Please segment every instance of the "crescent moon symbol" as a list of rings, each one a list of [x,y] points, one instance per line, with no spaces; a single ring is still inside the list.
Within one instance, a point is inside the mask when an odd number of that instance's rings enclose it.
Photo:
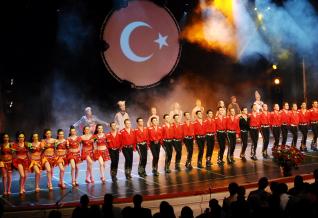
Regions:
[[[139,56],[135,54],[132,50],[130,46],[129,40],[131,33],[138,27],[140,27],[144,26],[149,28],[153,28],[151,26],[144,22],[140,21],[136,21],[127,25],[123,30],[120,36],[120,46],[122,51],[127,58],[132,61],[137,62],[142,62],[146,61],[152,57],[154,55],[152,54],[148,56]]]

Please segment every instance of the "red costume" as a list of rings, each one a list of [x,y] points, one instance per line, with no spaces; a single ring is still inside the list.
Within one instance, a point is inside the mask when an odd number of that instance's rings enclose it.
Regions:
[[[271,123],[271,116],[270,112],[264,113],[266,112],[262,112],[260,115],[260,125],[263,127],[269,127]]]
[[[297,111],[291,111],[290,114],[289,118],[290,118],[288,123],[292,126],[298,126],[300,122],[300,118],[299,120],[300,115],[298,114],[301,114]]]
[[[270,123],[273,128],[273,126],[276,127],[280,127],[282,123],[281,120],[281,114],[278,112],[273,111],[272,113],[271,111],[270,118]]]
[[[82,160],[86,160],[88,155],[91,159],[94,159],[93,151],[94,147],[94,138],[92,134],[89,138],[90,139],[83,139],[82,137],[82,149],[81,158]]]
[[[304,113],[302,110],[299,110],[299,123],[305,125],[305,124],[309,124],[310,120],[310,113],[307,109]]]
[[[148,146],[149,144],[149,135],[148,128],[144,127],[143,128],[141,131],[139,128],[137,128],[135,129],[136,143],[137,144],[143,143],[147,143]]]
[[[31,158],[33,157],[31,157],[29,168],[29,169],[33,174],[34,170],[34,166],[36,166],[40,169],[38,170],[42,170],[42,164],[41,159],[37,160]],[[42,149],[39,142],[39,145],[37,147],[33,147],[33,145],[33,143],[31,148],[29,148],[30,152],[35,153],[35,152],[40,153],[42,152]]]
[[[194,137],[194,126],[192,122],[189,122],[189,125],[186,121],[183,125],[183,136],[186,137]]]
[[[125,128],[120,131],[121,135],[122,148],[125,147],[133,147],[134,151],[136,148],[136,136],[134,131],[135,130],[131,128],[129,133]]]
[[[250,115],[249,113],[250,123],[250,128],[255,128],[253,129],[258,128],[259,128],[261,124],[261,120],[260,115],[259,113],[251,113]]]
[[[110,159],[108,150],[106,146],[107,146],[107,140],[106,135],[104,132],[101,138],[100,136],[99,138],[98,134],[93,137],[96,139],[96,143],[97,147],[104,146],[106,147],[105,150],[100,150],[96,149],[94,152],[94,159],[97,160],[100,158],[98,157],[102,157],[103,161],[106,161]]]
[[[69,162],[68,155],[67,157],[68,142],[69,141],[65,140],[62,142],[56,142],[56,150],[57,162],[56,162],[57,164],[62,163],[64,164],[62,165],[67,165]]]
[[[226,119],[226,130],[229,132],[236,132],[234,133],[239,134],[240,132],[239,122],[239,118],[234,116],[234,118],[233,118],[230,116],[229,115]]]
[[[116,132],[116,134],[114,137],[113,135],[110,131],[109,134],[108,132],[106,136],[107,144],[107,148],[109,149],[116,150],[121,149],[121,134],[120,132]]]
[[[2,143],[1,148],[0,152],[1,152],[0,168],[4,167],[8,172],[12,172],[12,153],[11,144],[9,143],[8,145],[10,146],[4,146]],[[7,156],[6,160],[5,158],[4,160],[4,156]]]
[[[179,124],[175,123],[172,125],[173,129],[173,133],[174,139],[178,140],[182,140],[184,135],[183,136],[184,132],[183,133],[184,126],[183,128],[184,124],[178,123]]]
[[[224,117],[220,118],[219,116],[215,118],[215,127],[216,131],[225,132],[227,130],[227,126],[226,125],[227,121],[226,117]]]
[[[162,127],[162,139],[165,140],[172,140],[174,137],[174,130],[172,126],[172,125],[171,123],[169,127],[167,124],[163,124]]]
[[[318,109],[315,109],[313,108],[309,110],[310,114],[310,122],[318,123]]]
[[[203,120],[202,119],[202,123],[198,120],[197,120],[193,123],[194,129],[194,135],[197,136],[205,136],[206,132]]]
[[[213,119],[209,119],[209,118],[205,120],[204,123],[204,127],[207,134],[214,134],[216,131],[216,127],[215,120]]]
[[[14,143],[12,147],[12,149],[15,153],[18,156],[13,159],[13,166],[18,169],[18,165],[21,164],[23,166],[24,170],[28,170],[29,168],[30,163],[29,159],[27,155],[28,153],[27,145],[28,144],[24,143],[23,147],[21,147],[17,144],[19,143]],[[19,158],[18,155],[26,155],[26,158]]]
[[[68,162],[69,161],[74,158],[75,163],[80,163],[81,161],[80,146],[82,139],[81,141],[81,137],[76,136],[75,140],[70,137],[68,139],[69,145],[69,149],[67,155]],[[71,150],[74,149],[78,151],[74,152]]]
[[[42,166],[44,167],[46,166],[44,166],[47,161],[49,163],[51,167],[54,167],[56,165],[57,157],[56,158],[55,154],[51,155],[47,155],[44,153],[43,152],[42,159]],[[43,148],[44,150],[49,149],[53,149],[55,148],[55,144],[54,144],[55,142],[50,143],[46,140],[42,140]]]
[[[152,142],[159,143],[157,142],[161,143],[162,141],[162,135],[163,137],[162,128],[158,126],[156,128],[154,127],[150,127],[148,128],[149,136],[149,141]]]
[[[282,110],[280,111],[281,117],[281,124],[284,125],[289,125],[290,123],[289,124],[290,118],[290,111]]]

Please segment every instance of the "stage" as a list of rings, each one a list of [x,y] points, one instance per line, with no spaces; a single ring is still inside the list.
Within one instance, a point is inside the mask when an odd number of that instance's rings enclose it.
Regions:
[[[213,152],[213,164],[211,168],[206,168],[200,169],[196,168],[197,145],[194,150],[193,165],[193,170],[187,170],[184,166],[186,154],[186,150],[183,146],[182,165],[182,170],[179,172],[174,170],[174,161],[171,165],[172,172],[166,175],[163,169],[165,153],[161,148],[159,168],[160,176],[154,177],[151,172],[151,164],[152,156],[149,150],[148,155],[147,172],[148,176],[144,178],[138,176],[137,170],[139,158],[136,152],[134,154],[134,162],[131,182],[125,179],[124,172],[124,158],[121,153],[117,182],[112,182],[109,172],[110,161],[106,165],[106,184],[102,184],[99,178],[99,167],[96,161],[93,167],[95,182],[94,184],[85,184],[86,162],[80,164],[80,171],[78,181],[80,186],[76,188],[72,188],[71,184],[70,167],[66,167],[65,178],[67,189],[61,191],[58,185],[59,172],[58,168],[54,168],[53,191],[49,192],[46,187],[46,172],[42,172],[40,193],[34,193],[34,174],[29,174],[26,186],[27,193],[21,197],[18,192],[19,176],[17,171],[13,172],[12,195],[3,199],[6,209],[10,210],[40,208],[55,208],[58,201],[63,206],[73,206],[78,203],[81,195],[86,194],[90,197],[91,202],[101,203],[105,193],[112,193],[115,197],[117,202],[128,202],[134,194],[139,193],[146,197],[144,199],[160,199],[205,194],[213,192],[225,191],[228,184],[234,181],[238,183],[247,185],[251,184],[255,185],[260,177],[266,176],[270,179],[278,179],[282,177],[281,169],[270,159],[262,159],[261,154],[261,148],[262,140],[260,137],[257,153],[259,158],[256,162],[249,159],[250,146],[248,147],[246,155],[247,161],[244,162],[239,159],[239,154],[241,147],[238,143],[235,152],[235,165],[230,165],[226,164],[221,167],[216,164],[217,150]],[[305,155],[305,161],[296,169],[292,171],[293,175],[300,174],[308,174],[312,173],[314,169],[318,168],[318,152],[307,152]],[[311,136],[310,132],[307,145],[310,145]],[[2,180],[0,187],[0,191],[2,194]],[[289,144],[291,139],[289,135]],[[272,145],[272,138],[270,143]]]

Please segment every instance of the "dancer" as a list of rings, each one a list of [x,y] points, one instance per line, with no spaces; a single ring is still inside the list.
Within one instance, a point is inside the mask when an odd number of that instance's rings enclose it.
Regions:
[[[231,96],[231,103],[229,104],[227,109],[227,113],[229,113],[230,109],[233,108],[234,108],[236,116],[237,114],[238,116],[241,112],[241,110],[237,102],[237,100],[236,96]]]
[[[223,116],[227,116],[225,115],[227,114],[225,104],[223,100],[219,100],[221,101],[218,101],[217,107],[217,111],[215,116],[218,117],[219,114],[217,113],[219,112],[218,108],[221,107],[224,109],[224,112]]]
[[[194,122],[194,129],[195,139],[197,143],[198,147],[198,152],[197,167],[199,168],[203,168],[202,161],[204,150],[205,141],[206,133],[202,117],[202,113],[199,109],[197,112],[196,110],[196,119]]]
[[[85,110],[85,115],[82,116],[80,120],[73,124],[73,126],[77,128],[78,126],[82,131],[84,126],[89,126],[90,128],[90,132],[93,133],[96,127],[97,122],[98,123],[102,124],[106,126],[110,126],[109,125],[108,123],[104,121],[99,119],[99,118],[94,115],[93,115],[91,107],[86,107]]]
[[[286,101],[283,105],[283,109],[281,111],[281,125],[282,141],[282,145],[286,145],[287,139],[288,134],[290,117],[289,105]]]
[[[125,127],[124,122],[127,119],[129,119],[129,116],[127,112],[126,111],[125,101],[118,101],[117,105],[118,105],[120,111],[116,113],[114,120],[116,123],[119,129],[120,130],[121,130]]]
[[[66,187],[64,181],[65,167],[68,165],[69,161],[68,157],[69,141],[65,139],[65,135],[63,130],[62,129],[58,129],[57,132],[57,139],[55,143],[56,156],[57,156],[56,164],[59,168],[60,172],[59,177],[59,182],[58,186],[62,189],[65,189]]]
[[[293,136],[293,137],[292,141],[291,146],[297,146],[298,133],[299,119],[299,115],[298,108],[296,103],[293,103],[292,105],[292,109],[290,113],[290,130]]]
[[[30,160],[31,162],[29,167],[30,171],[35,173],[35,192],[39,192],[40,190],[40,180],[41,172],[42,168],[41,157],[42,152],[41,143],[39,139],[39,134],[37,133],[33,133],[31,136],[31,143],[29,147],[29,154]]]
[[[3,194],[5,196],[11,195],[12,174],[12,162],[13,158],[12,151],[12,146],[10,142],[10,139],[9,134],[5,133],[3,133],[1,137],[0,151],[1,157],[0,162],[0,166],[2,174]]]
[[[151,122],[152,126],[148,128],[149,134],[150,147],[152,154],[153,158],[152,165],[153,170],[152,171],[154,175],[155,176],[159,176],[158,169],[158,164],[160,153],[160,145],[162,142],[162,128],[158,126],[158,121],[156,117],[152,117],[154,118],[151,118]]]
[[[256,110],[258,113],[262,111],[262,108],[264,103],[265,102],[261,101],[261,96],[257,90],[255,92],[255,99],[254,104],[256,104],[256,108],[257,106]]]
[[[74,126],[71,126],[69,130],[69,135],[68,139],[69,147],[68,151],[67,158],[71,166],[72,186],[74,187],[79,186],[78,182],[77,181],[79,170],[78,165],[81,161],[80,148],[81,141],[81,137],[77,136],[77,134],[76,130]]]
[[[183,140],[187,150],[187,158],[186,162],[185,167],[190,170],[193,168],[192,165],[193,146],[194,144],[194,127],[192,122],[191,121],[191,117],[190,112],[186,112],[184,113],[185,121],[183,127],[183,136],[184,136]]]
[[[156,107],[152,107],[151,110],[151,115],[148,119],[147,123],[147,127],[151,127],[152,123],[151,125],[151,121],[152,117],[155,117],[157,119],[158,123],[159,126],[160,120],[158,114],[157,116],[157,111]]]
[[[262,112],[260,114],[260,122],[261,126],[260,130],[262,135],[263,141],[263,145],[262,152],[263,158],[267,159],[269,156],[267,151],[269,143],[270,131],[270,112],[268,112],[268,108],[267,104],[263,104],[262,108]]]
[[[170,117],[168,114],[164,114],[163,117],[164,123],[162,126],[162,139],[163,143],[162,145],[165,151],[165,171],[166,173],[170,173],[171,172],[170,167],[171,160],[172,158],[173,146],[173,142],[174,132],[173,128],[171,124]]]
[[[234,108],[230,108],[229,113],[229,114],[226,119],[226,130],[228,142],[227,163],[232,164],[235,162],[234,158],[234,154],[236,143],[236,137],[239,136],[240,132],[239,123],[239,118],[236,116]]]
[[[147,160],[147,152],[149,144],[149,137],[148,128],[144,127],[144,122],[142,118],[140,117],[139,117],[136,119],[137,127],[135,130],[136,140],[136,148],[139,154],[140,158],[138,168],[138,174],[140,177],[144,177],[147,176],[145,169],[146,168]]]
[[[176,154],[175,155],[175,170],[179,171],[181,170],[180,165],[181,158],[182,154],[182,148],[183,130],[183,124],[179,121],[181,120],[179,114],[174,114],[173,117],[174,123],[172,124],[173,132],[173,146],[175,150]]]
[[[129,119],[125,119],[127,120],[124,120],[124,128],[120,131],[122,138],[121,140],[122,144],[121,150],[125,158],[125,175],[127,179],[131,179],[132,178],[131,174],[133,161],[133,151],[137,150],[136,149],[136,137],[135,132],[133,128],[131,128],[131,122]]]
[[[170,118],[174,118],[172,117],[176,114],[180,115],[179,116],[180,120],[182,120],[183,114],[183,112],[180,108],[180,104],[177,102],[176,101],[173,105],[172,110],[169,114]]]
[[[215,123],[216,129],[217,139],[219,146],[218,158],[217,161],[218,165],[223,165],[224,163],[223,158],[225,149],[226,137],[226,123],[225,110],[222,106],[218,107],[217,116],[215,119]]]
[[[204,111],[204,106],[203,108],[202,103],[200,99],[197,99],[195,105],[195,106],[192,110],[192,120],[196,120],[197,116],[196,118],[196,113],[197,111],[201,111],[202,114]]]
[[[20,177],[20,181],[19,185],[20,187],[19,194],[21,195],[25,193],[25,185],[28,173],[29,166],[30,164],[28,156],[28,145],[26,141],[25,140],[25,134],[22,132],[18,132],[16,135],[16,141],[12,146],[12,150],[14,151],[15,155],[13,161],[13,166],[18,170]]]
[[[87,166],[85,183],[94,183],[94,179],[92,169],[93,162],[94,156],[94,151],[93,153],[94,145],[94,138],[92,134],[91,135],[90,127],[88,126],[84,126],[83,131],[83,135],[81,136],[82,150],[81,155],[81,159],[82,161],[86,160]]]
[[[274,138],[274,147],[276,147],[280,144],[279,143],[281,128],[281,115],[279,111],[279,106],[278,104],[274,104],[273,111],[271,112],[270,121],[272,129],[272,133]]]
[[[252,106],[252,111],[250,115],[249,114],[250,122],[250,134],[252,142],[251,151],[251,159],[253,160],[257,160],[257,158],[256,153],[259,136],[260,120],[260,115],[257,111],[258,107],[257,104],[254,103]]]
[[[115,122],[111,122],[110,125],[110,132],[106,134],[107,145],[107,149],[108,149],[111,161],[110,172],[112,179],[113,182],[117,181],[117,175],[119,158],[119,154],[121,147],[121,134],[118,130],[117,125]]]
[[[246,161],[245,154],[246,149],[248,144],[248,133],[250,129],[249,128],[249,122],[248,111],[247,107],[243,107],[242,109],[242,113],[240,117],[239,123],[240,129],[240,136],[242,144],[242,147],[240,155],[241,160]]]
[[[313,134],[313,139],[311,145],[311,150],[316,151],[317,151],[317,147],[318,129],[318,101],[316,100],[314,100],[312,104],[312,108],[310,110],[310,122]]]
[[[104,132],[103,126],[101,124],[97,124],[96,127],[96,129],[94,133],[94,137],[96,141],[96,149],[94,152],[94,159],[98,161],[100,166],[100,178],[102,183],[105,184],[106,181],[105,176],[105,162],[109,160],[109,153],[107,147],[107,140],[106,135]]]
[[[41,142],[41,147],[43,151],[42,154],[42,168],[45,168],[47,172],[47,186],[50,191],[54,190],[53,189],[52,182],[53,173],[53,169],[56,165],[56,162],[57,158],[55,154],[55,147],[56,139],[52,138],[52,133],[50,129],[45,129],[44,131],[43,138]]]
[[[307,152],[307,144],[306,146],[308,130],[310,116],[310,112],[307,110],[307,106],[306,102],[304,102],[301,104],[301,108],[299,111],[299,129],[302,135],[301,144],[300,150],[303,151]]]
[[[204,127],[206,134],[206,143],[207,147],[206,154],[206,167],[211,167],[212,163],[211,162],[214,148],[215,142],[215,131],[216,133],[215,121],[213,118],[213,113],[211,109],[207,110],[207,117],[205,121],[204,122]]]

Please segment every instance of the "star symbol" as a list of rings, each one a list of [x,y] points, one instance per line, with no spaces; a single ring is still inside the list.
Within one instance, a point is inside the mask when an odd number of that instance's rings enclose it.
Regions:
[[[159,49],[160,49],[164,46],[168,46],[167,40],[168,36],[166,35],[167,36],[162,36],[159,32],[158,37],[156,40],[153,41],[159,45]]]

